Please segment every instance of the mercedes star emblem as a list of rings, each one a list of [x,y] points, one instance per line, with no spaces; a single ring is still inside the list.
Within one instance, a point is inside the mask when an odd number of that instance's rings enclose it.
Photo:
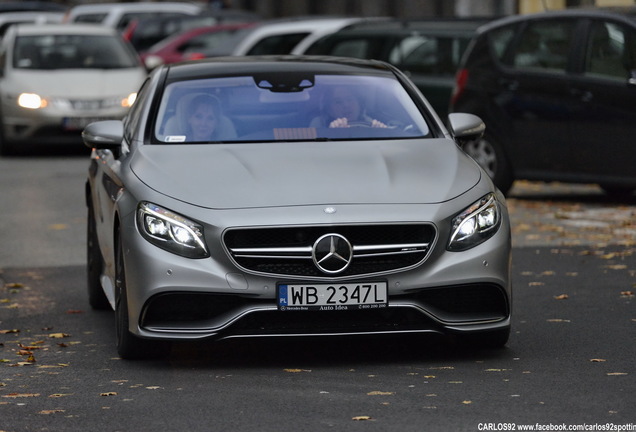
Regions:
[[[315,264],[322,272],[330,274],[336,274],[345,270],[351,262],[353,255],[353,250],[352,246],[344,236],[332,233],[324,235],[317,239],[313,246],[312,253],[312,257]]]

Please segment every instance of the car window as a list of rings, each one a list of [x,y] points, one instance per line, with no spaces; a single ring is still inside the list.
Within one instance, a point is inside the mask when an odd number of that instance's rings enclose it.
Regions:
[[[113,69],[137,67],[138,63],[136,59],[119,38],[111,36],[78,34],[72,34],[46,35],[20,36],[16,38],[13,56],[13,67],[19,69]]]
[[[352,39],[344,40],[334,43],[329,54],[336,56],[365,59],[369,58],[369,54],[371,46],[371,42],[369,39],[361,38]]]
[[[88,23],[95,24],[103,22],[107,15],[107,13],[103,12],[105,13],[97,13],[77,15],[73,20],[73,22],[82,23]]]
[[[584,74],[591,76],[622,81],[626,81],[632,73],[636,73],[636,31],[611,22],[597,21],[592,24],[587,43],[585,67]]]
[[[143,109],[145,105],[143,102],[147,97],[150,97],[150,79],[147,77],[139,90],[135,101],[132,105],[125,119],[125,128],[127,141],[131,141],[132,133],[138,128],[139,123],[143,120]]]
[[[496,59],[503,62],[506,53],[513,38],[516,33],[515,31],[515,27],[511,26],[507,26],[495,30],[488,33],[488,42],[491,50]]]
[[[243,76],[196,80],[169,84],[163,93],[155,128],[155,140],[164,143],[201,142],[194,138],[195,117],[199,101],[205,100],[211,102],[212,120],[216,126],[202,142],[243,141],[274,141],[360,139],[383,139],[401,137],[420,137],[429,135],[429,129],[424,117],[406,91],[396,79],[375,76],[303,75],[296,73],[278,73],[253,76]],[[346,113],[351,120],[347,127],[334,126],[333,104],[341,104],[345,95],[352,95],[358,105],[355,119]]]
[[[401,68],[422,73],[447,76],[454,76],[457,69],[460,58],[469,41],[468,37],[464,39],[448,37],[439,37],[420,35],[413,35],[403,39],[394,47],[389,56],[389,61]]]
[[[132,21],[140,21],[148,19],[155,18],[163,16],[167,16],[182,15],[175,12],[130,12],[122,15],[122,16],[116,26],[116,29],[122,33]],[[183,14],[184,16],[187,14]]]
[[[530,22],[521,34],[512,57],[512,65],[518,69],[541,70],[560,73],[565,73],[570,46],[573,39],[575,20],[569,20],[562,21],[556,20],[547,20],[549,21]]]
[[[177,51],[184,54],[196,51],[212,49],[216,47],[223,41],[227,40],[234,32],[234,30],[225,30],[223,31],[219,31],[208,33],[203,33],[188,40],[178,47]]]
[[[266,55],[270,54],[274,55],[281,54],[289,54],[296,45],[310,34],[306,32],[302,32],[302,33],[279,35],[272,36],[264,38],[254,45],[247,53],[247,55]]]

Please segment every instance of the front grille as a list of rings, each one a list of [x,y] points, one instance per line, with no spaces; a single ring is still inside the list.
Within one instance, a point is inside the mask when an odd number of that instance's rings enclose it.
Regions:
[[[434,241],[436,233],[435,228],[430,224],[408,224],[394,225],[361,225],[254,228],[229,230],[225,233],[224,242],[230,256],[239,267],[245,270],[269,275],[317,278],[328,276],[346,277],[350,276],[371,275],[396,271],[417,265],[425,259]],[[326,273],[317,266],[312,255],[314,245],[319,238],[329,234],[336,234],[345,238],[350,244],[353,250],[350,264],[341,272]]]

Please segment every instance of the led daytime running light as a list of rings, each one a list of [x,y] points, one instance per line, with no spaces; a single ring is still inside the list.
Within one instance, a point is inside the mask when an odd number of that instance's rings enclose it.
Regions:
[[[203,237],[202,227],[187,219],[170,211],[150,203],[143,202],[139,204],[138,215],[138,222],[139,228],[144,237],[152,243],[162,248],[170,251],[174,253],[192,258],[200,258],[209,256]]]

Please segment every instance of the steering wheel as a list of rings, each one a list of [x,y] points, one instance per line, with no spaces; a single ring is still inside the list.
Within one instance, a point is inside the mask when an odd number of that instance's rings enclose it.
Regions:
[[[372,127],[371,122],[367,121],[353,121],[347,123],[348,127],[355,127],[370,128]]]

